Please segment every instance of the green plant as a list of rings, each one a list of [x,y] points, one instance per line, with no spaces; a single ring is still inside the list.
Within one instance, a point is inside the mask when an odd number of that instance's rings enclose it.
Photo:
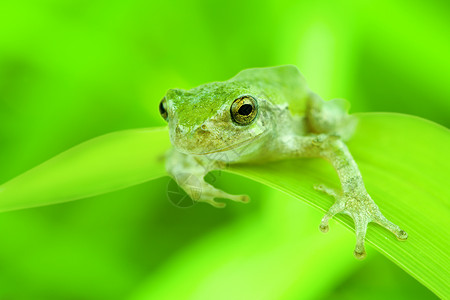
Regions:
[[[378,250],[442,298],[449,296],[447,271],[450,267],[448,253],[449,246],[445,231],[448,215],[448,200],[450,196],[447,171],[450,167],[446,156],[450,147],[450,134],[449,130],[433,123],[416,117],[394,114],[369,113],[358,115],[360,122],[356,133],[349,143],[349,147],[361,169],[368,190],[386,216],[405,228],[409,235],[408,242],[399,242],[388,232],[371,225],[366,239]],[[168,132],[163,128],[122,131],[105,135],[85,142],[55,157],[31,170],[0,186],[0,211],[4,211],[32,207],[79,199],[123,188],[165,175],[164,166],[164,153],[169,147]],[[317,159],[301,159],[293,161],[283,161],[262,165],[233,165],[228,171],[254,179],[306,202],[318,209],[325,210],[331,205],[332,199],[313,190],[312,186],[318,182],[337,187],[337,179],[328,163]],[[336,218],[348,228],[352,228],[349,218],[340,215]]]

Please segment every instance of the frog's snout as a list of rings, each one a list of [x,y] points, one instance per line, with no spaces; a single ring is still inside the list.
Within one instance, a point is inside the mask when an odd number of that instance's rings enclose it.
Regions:
[[[201,153],[213,147],[212,142],[212,133],[206,124],[203,124],[195,128],[186,128],[182,126],[177,125],[172,132],[174,136],[171,136],[172,144],[180,151],[186,153]]]
[[[175,133],[177,136],[177,138],[184,138],[188,137],[191,138],[195,138],[196,135],[200,135],[209,134],[210,132],[207,125],[206,124],[202,124],[202,125],[197,127],[193,129],[189,129],[182,127],[184,126],[177,125],[175,128]]]

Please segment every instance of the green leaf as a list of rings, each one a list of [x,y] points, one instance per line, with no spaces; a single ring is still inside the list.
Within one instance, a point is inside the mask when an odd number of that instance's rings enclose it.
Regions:
[[[449,177],[450,163],[447,158],[450,151],[450,131],[436,124],[419,118],[399,114],[370,113],[358,115],[360,120],[357,131],[348,144],[350,150],[359,166],[368,191],[386,217],[404,229],[410,235],[406,242],[397,241],[392,234],[373,223],[369,225],[367,241],[382,253],[442,298],[450,296],[448,285],[448,271],[450,267],[448,238],[446,229],[449,225],[449,206],[450,192]],[[300,159],[261,165],[247,165],[235,166],[231,171],[250,178],[285,192],[325,212],[331,206],[333,199],[316,191],[311,188],[314,184],[323,183],[338,188],[339,183],[333,169],[324,161],[316,159]],[[353,231],[353,221],[348,217],[341,214],[335,217]]]
[[[279,299],[324,299],[346,278],[357,269],[363,266],[376,256],[372,255],[363,262],[355,260],[351,254],[352,248],[353,236],[342,227],[327,236],[320,233],[315,223],[321,218],[319,212],[310,209],[278,191],[273,189],[264,192],[259,204],[259,214],[253,214],[220,228],[182,249],[148,276],[132,294],[129,300],[160,299],[216,299],[256,299],[260,300]]]
[[[170,146],[167,130],[163,128],[152,128],[121,131],[108,134],[89,140],[62,153],[0,186],[0,212],[52,204],[80,199],[121,189],[166,175],[164,164],[164,153]]]
[[[360,122],[356,133],[348,144],[360,168],[368,191],[386,217],[407,231],[410,238],[405,242],[398,242],[392,234],[374,224],[370,225],[367,237],[369,243],[442,298],[448,297],[449,244],[446,233],[448,227],[450,190],[448,172],[450,165],[447,156],[450,151],[450,137],[449,130],[426,120],[404,115],[371,113],[358,115]],[[113,133],[88,141],[65,152],[31,170],[0,186],[0,211],[43,205],[78,199],[119,189],[164,175],[163,154],[169,146],[167,131],[163,129],[142,129]],[[313,190],[312,186],[318,182],[337,187],[339,183],[332,167],[325,161],[318,159],[298,159],[259,165],[235,165],[227,171],[248,177],[283,191],[324,211],[329,208],[333,200],[329,197]],[[347,216],[337,215],[337,219],[349,228],[353,228],[351,220]]]

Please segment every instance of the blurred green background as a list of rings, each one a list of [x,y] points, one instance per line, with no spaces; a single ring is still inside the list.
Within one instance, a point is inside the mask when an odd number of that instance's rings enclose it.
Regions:
[[[21,0],[0,2],[0,183],[4,182],[68,148],[95,136],[122,129],[165,125],[156,107],[168,88],[190,88],[209,81],[226,80],[244,68],[296,64],[307,79],[312,89],[326,99],[346,97],[352,104],[351,112],[372,111],[390,111],[418,115],[446,126],[450,125],[450,25],[448,1],[291,1],[218,1],[194,0],[188,1]],[[384,257],[369,248],[368,259],[360,263],[352,257],[354,235],[332,221],[330,234],[322,235],[317,228],[322,214],[287,196],[237,176],[216,172],[208,179],[228,191],[249,194],[254,201],[247,205],[232,203],[222,210],[201,204],[182,209],[169,202],[166,196],[168,177],[113,193],[70,203],[1,214],[0,220],[0,299],[347,299],[363,297],[367,299],[435,299],[433,294]]]

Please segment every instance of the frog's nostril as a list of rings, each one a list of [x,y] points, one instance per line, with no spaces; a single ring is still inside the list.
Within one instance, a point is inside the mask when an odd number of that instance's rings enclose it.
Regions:
[[[179,126],[176,126],[175,130],[177,134],[181,134],[182,132]]]
[[[204,123],[201,127],[202,130],[206,131],[207,129],[207,127]]]

